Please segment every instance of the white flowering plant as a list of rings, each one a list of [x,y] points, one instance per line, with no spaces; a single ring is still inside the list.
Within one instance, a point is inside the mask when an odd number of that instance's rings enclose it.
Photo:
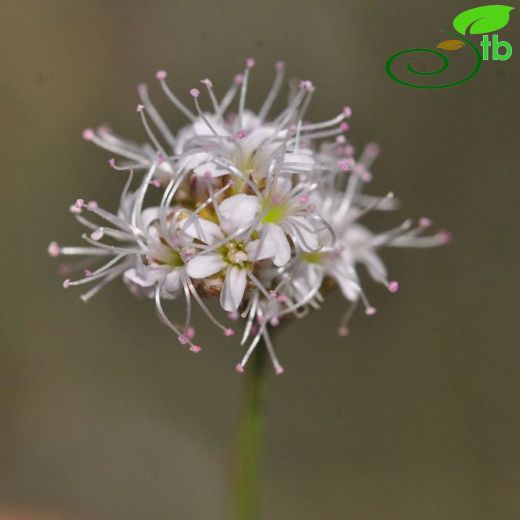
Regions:
[[[62,247],[53,241],[49,247],[50,256],[81,255],[102,265],[86,270],[81,278],[64,280],[64,287],[92,285],[81,297],[86,302],[110,281],[121,277],[132,293],[152,299],[160,320],[174,332],[180,343],[196,353],[200,351],[191,322],[191,311],[194,301],[225,336],[234,336],[235,329],[213,314],[204,301],[216,296],[231,323],[243,319],[241,344],[246,346],[236,369],[241,373],[258,343],[264,344],[277,374],[283,372],[270,337],[270,330],[288,317],[300,318],[322,305],[325,289],[337,286],[348,303],[337,332],[341,336],[348,334],[348,322],[360,302],[368,316],[376,313],[360,283],[359,266],[364,266],[372,279],[394,293],[399,283],[389,277],[379,252],[385,247],[429,247],[446,243],[451,236],[445,231],[424,235],[431,225],[430,219],[408,220],[386,232],[375,233],[360,222],[370,211],[390,211],[398,205],[391,192],[381,197],[365,195],[362,189],[372,180],[371,168],[379,148],[371,143],[358,155],[347,137],[351,108],[343,107],[335,117],[314,124],[304,117],[315,89],[311,81],[292,82],[286,107],[275,117],[268,117],[284,82],[285,63],[277,62],[273,85],[257,113],[246,108],[246,96],[254,59],[249,58],[243,73],[236,76],[226,94],[218,101],[210,79],[200,81],[207,93],[210,109],[200,107],[200,90],[191,88],[192,110],[171,91],[164,70],[155,74],[167,98],[189,122],[175,133],[152,103],[146,85],[137,87],[141,103],[136,107],[149,141],[140,145],[120,137],[105,127],[84,130],[83,137],[115,155],[108,162],[113,169],[128,175],[117,210],[111,212],[99,207],[95,201],[77,200],[69,210],[88,231],[83,236],[85,247]],[[169,316],[163,306],[163,300],[181,300],[178,317]],[[160,190],[160,202],[154,205],[149,202],[149,190]],[[235,100],[238,107],[229,110]]]

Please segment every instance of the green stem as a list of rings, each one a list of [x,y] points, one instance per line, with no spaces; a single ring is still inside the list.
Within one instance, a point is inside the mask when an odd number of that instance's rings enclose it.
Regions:
[[[259,486],[261,435],[264,410],[265,384],[265,369],[267,354],[262,341],[257,347],[245,370],[245,391],[242,415],[238,430],[237,443],[234,491],[233,501],[234,505],[234,520],[256,520],[260,519],[259,504]]]

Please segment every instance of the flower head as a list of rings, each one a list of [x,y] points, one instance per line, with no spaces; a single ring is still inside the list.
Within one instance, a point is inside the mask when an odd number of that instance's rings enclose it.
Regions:
[[[193,110],[168,87],[166,71],[159,71],[156,76],[166,96],[189,122],[174,133],[152,103],[146,85],[138,86],[140,101],[137,111],[149,141],[140,145],[117,136],[110,129],[84,130],[83,137],[120,157],[108,161],[112,168],[129,174],[117,210],[113,214],[79,198],[69,210],[90,233],[83,235],[86,247],[61,247],[53,241],[48,250],[51,256],[84,255],[89,263],[104,259],[104,264],[74,280],[66,279],[64,287],[94,283],[81,298],[86,301],[112,280],[121,276],[132,293],[152,299],[159,317],[193,353],[202,350],[195,342],[191,318],[192,303],[199,305],[210,321],[229,337],[235,331],[216,317],[205,304],[205,298],[219,296],[222,309],[234,319],[244,318],[242,345],[248,345],[236,371],[242,372],[255,347],[263,339],[277,373],[283,373],[268,331],[287,317],[303,317],[312,309],[320,309],[327,288],[337,286],[349,304],[337,333],[348,334],[348,321],[361,301],[368,316],[376,312],[362,287],[359,266],[364,266],[373,280],[395,293],[400,285],[389,277],[380,255],[383,247],[429,247],[448,242],[449,236],[446,232],[423,236],[432,223],[423,217],[415,227],[410,219],[385,232],[371,232],[361,221],[371,211],[389,211],[397,206],[392,193],[379,198],[362,194],[362,188],[372,179],[371,166],[378,152],[376,145],[368,145],[358,158],[346,135],[351,108],[345,107],[327,121],[309,123],[304,117],[315,89],[311,81],[299,81],[282,113],[270,119],[268,115],[283,84],[285,65],[278,61],[273,85],[257,113],[246,109],[247,90],[254,59],[248,58],[244,72],[236,76],[226,93],[219,101],[208,78],[201,81],[210,103],[210,111],[203,110],[199,101],[204,97],[198,87],[190,90]],[[162,303],[164,299],[184,301],[184,312],[180,322],[167,315]],[[147,203],[149,190],[159,188],[162,197],[158,206]],[[228,110],[236,99],[237,105],[235,112]],[[135,182],[134,171],[142,176]]]

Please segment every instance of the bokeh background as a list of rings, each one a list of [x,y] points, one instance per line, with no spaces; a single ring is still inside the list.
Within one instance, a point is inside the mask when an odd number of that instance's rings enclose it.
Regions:
[[[344,304],[337,294],[329,297],[323,310],[285,328],[275,340],[287,374],[270,378],[264,449],[263,507],[265,519],[469,520],[484,519],[520,519],[520,434],[519,203],[520,123],[517,12],[501,35],[513,44],[513,57],[507,62],[487,62],[474,80],[462,86],[441,91],[408,89],[390,81],[383,68],[388,55],[410,47],[435,45],[456,14],[476,4],[463,1],[230,1],[2,0],[1,5],[0,60],[1,231],[0,416],[0,519],[226,519],[231,460],[243,380],[233,370],[241,351],[236,342],[219,336],[202,318],[198,331],[205,352],[194,357],[157,321],[150,303],[131,298],[121,283],[114,284],[88,304],[62,289],[56,261],[46,256],[48,242],[77,243],[81,231],[66,209],[79,195],[113,208],[124,180],[107,167],[107,154],[81,139],[82,128],[108,122],[127,137],[146,138],[135,111],[137,83],[149,81],[154,99],[163,99],[153,77],[158,68],[168,69],[172,87],[182,96],[203,77],[210,77],[221,94],[248,55],[257,57],[249,98],[258,107],[272,80],[274,61],[287,60],[289,77],[310,78],[317,87],[309,116],[325,119],[347,103],[353,107],[351,138],[358,145],[374,140],[382,146],[371,189],[376,194],[392,190],[405,202],[397,214],[371,221],[375,227],[391,226],[407,216],[427,216],[452,231],[456,241],[448,247],[425,251],[389,251],[386,257],[393,277],[402,283],[398,295],[370,285],[369,294],[380,313],[371,318],[357,315],[349,338],[338,339],[335,328]],[[158,101],[175,128],[184,121],[167,103]]]

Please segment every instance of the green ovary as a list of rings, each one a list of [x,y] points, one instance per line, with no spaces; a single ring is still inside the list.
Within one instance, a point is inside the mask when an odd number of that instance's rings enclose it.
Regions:
[[[287,215],[287,207],[283,204],[274,205],[270,206],[268,210],[264,216],[262,220],[263,223],[269,223],[276,224],[284,220]]]
[[[171,250],[170,254],[169,254],[167,262],[164,262],[168,265],[172,267],[180,267],[184,265],[184,262],[181,256],[177,251]]]
[[[245,244],[241,242],[237,241],[232,241],[222,247],[220,251],[223,257],[225,262],[229,264],[244,268],[250,267],[250,262],[247,254],[245,250]]]
[[[305,262],[313,264],[318,264],[322,263],[323,255],[322,253],[316,252],[310,252],[308,253],[304,253],[302,254],[302,258]]]

